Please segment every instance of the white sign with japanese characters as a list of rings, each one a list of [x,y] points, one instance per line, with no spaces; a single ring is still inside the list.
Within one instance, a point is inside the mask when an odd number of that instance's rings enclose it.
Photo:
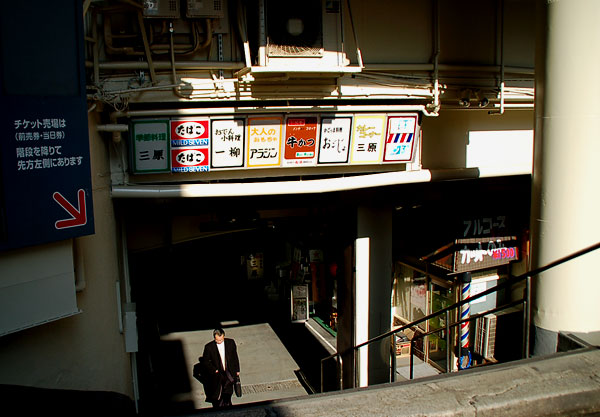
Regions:
[[[417,115],[397,116],[388,116],[387,131],[385,145],[384,162],[407,162],[412,161],[414,144],[416,140],[417,130]]]
[[[244,139],[245,119],[228,119],[226,120],[212,120],[211,126],[212,132],[211,163],[212,167],[219,168],[223,168],[244,167]]]
[[[169,120],[145,120],[133,122],[133,164],[134,172],[139,173],[162,172],[170,170],[169,137]]]
[[[382,152],[382,145],[386,118],[386,114],[370,114],[366,115],[356,115],[354,124],[353,135],[351,159],[351,163],[377,163],[381,162]]]
[[[281,142],[283,118],[280,116],[269,116],[265,117],[248,117],[248,142],[247,167],[273,167],[280,166],[281,156]]]
[[[351,117],[327,117],[323,116],[321,119],[321,129],[318,162],[319,164],[338,163],[347,163],[349,154],[352,119]]]

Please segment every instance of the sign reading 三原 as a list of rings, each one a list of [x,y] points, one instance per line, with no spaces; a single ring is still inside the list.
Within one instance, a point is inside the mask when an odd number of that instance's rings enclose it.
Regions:
[[[282,126],[283,120],[281,116],[268,116],[264,117],[248,117],[248,140],[247,167],[275,167],[280,165],[281,157],[280,153],[281,149]]]
[[[385,149],[383,159],[384,162],[410,162],[413,157],[413,150],[416,139],[418,125],[417,120],[418,116],[415,114],[413,115],[389,116],[387,123],[387,132],[385,142]]]
[[[360,164],[377,163],[381,162],[382,146],[382,141],[384,133],[386,114],[368,114],[366,115],[356,115],[354,123],[351,158],[351,164]]]
[[[169,121],[165,119],[163,120],[138,120],[132,122],[131,135],[133,166],[134,173],[157,173],[170,171],[169,136]]]
[[[316,161],[317,139],[317,116],[305,117],[291,116],[286,119],[285,136],[283,147],[283,166],[298,166],[315,165]]]
[[[245,144],[244,139],[245,123],[245,119],[218,119],[211,121],[211,140],[212,144],[211,151],[211,167],[216,168],[232,168],[244,166],[244,154]]]

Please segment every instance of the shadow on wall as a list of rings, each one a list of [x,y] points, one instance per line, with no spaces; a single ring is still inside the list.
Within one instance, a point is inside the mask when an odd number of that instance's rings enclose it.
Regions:
[[[2,401],[2,415],[34,415],[49,415],[72,416],[118,416],[127,417],[136,415],[135,405],[133,401],[125,395],[113,392],[95,391],[61,390],[8,385],[0,385],[0,397]]]
[[[422,155],[422,164],[425,169],[443,169],[464,168],[474,166],[469,160],[472,156],[474,146],[478,146],[487,152],[487,160],[480,157],[477,166],[488,163],[499,164],[514,164],[523,160],[531,160],[532,142],[532,132],[528,147],[523,148],[523,142],[518,140],[511,145],[505,140],[511,138],[514,131],[532,131],[534,126],[533,110],[521,110],[507,112],[501,116],[488,115],[486,111],[478,111],[446,110],[437,117],[423,118],[422,127],[423,136]],[[497,132],[500,136],[499,140],[490,139],[483,143],[471,143],[473,139],[469,132]],[[506,131],[506,135],[501,134]]]

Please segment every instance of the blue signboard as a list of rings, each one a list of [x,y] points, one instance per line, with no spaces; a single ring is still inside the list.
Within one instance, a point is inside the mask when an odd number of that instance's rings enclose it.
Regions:
[[[94,227],[85,87],[83,48],[82,9],[80,1],[68,0],[50,2],[38,1],[6,3],[0,19],[0,51],[2,55],[0,73],[1,87],[0,144],[2,224],[0,228],[0,250],[39,244],[92,234]]]

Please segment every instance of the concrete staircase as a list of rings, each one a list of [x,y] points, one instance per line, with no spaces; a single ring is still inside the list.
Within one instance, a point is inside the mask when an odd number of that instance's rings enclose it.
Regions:
[[[364,388],[235,406],[226,410],[205,410],[193,415],[220,416],[283,416],[287,417],[314,416],[475,416],[600,416],[600,350],[596,347],[588,347],[546,356],[466,370],[459,372]]]

